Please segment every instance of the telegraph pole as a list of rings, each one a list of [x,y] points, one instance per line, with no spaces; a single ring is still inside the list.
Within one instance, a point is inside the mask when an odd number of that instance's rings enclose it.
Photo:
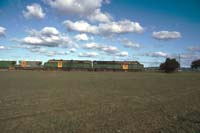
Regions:
[[[181,54],[179,54],[178,57],[178,61],[180,65],[179,70],[181,70]]]

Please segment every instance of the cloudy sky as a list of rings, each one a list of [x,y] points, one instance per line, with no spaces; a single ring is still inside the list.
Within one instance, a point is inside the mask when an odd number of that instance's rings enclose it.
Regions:
[[[88,60],[137,60],[147,66],[157,66],[164,61],[166,57],[176,58],[181,57],[181,66],[190,66],[191,61],[200,58],[200,0],[111,0],[0,0],[0,60],[39,60],[46,61],[50,59],[62,59],[69,60],[73,59]]]

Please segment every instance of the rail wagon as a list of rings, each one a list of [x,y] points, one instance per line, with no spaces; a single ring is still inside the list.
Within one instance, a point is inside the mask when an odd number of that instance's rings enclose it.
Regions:
[[[10,70],[15,69],[16,61],[0,61],[0,69],[9,69]]]
[[[19,66],[18,64],[17,69],[28,70],[37,70],[42,69],[42,61],[28,61],[20,60],[19,62]]]

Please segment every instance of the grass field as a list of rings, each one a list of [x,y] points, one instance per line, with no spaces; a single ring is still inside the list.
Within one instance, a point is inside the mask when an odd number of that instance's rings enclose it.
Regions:
[[[155,73],[147,73],[99,72],[79,72],[23,71],[0,71],[0,133],[8,132],[27,133],[27,132],[58,133],[64,132],[65,133],[152,133],[200,133],[200,73],[177,73],[173,74]]]

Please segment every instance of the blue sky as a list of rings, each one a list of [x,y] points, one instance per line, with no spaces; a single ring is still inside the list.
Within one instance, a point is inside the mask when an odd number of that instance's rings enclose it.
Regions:
[[[175,58],[181,57],[181,66],[190,66],[191,61],[195,60],[200,58],[200,1],[198,0],[111,0],[27,0],[0,0],[0,60],[39,60],[46,61],[50,59],[64,59],[69,60],[73,59],[88,60],[137,60],[147,66],[157,66],[168,57]]]

